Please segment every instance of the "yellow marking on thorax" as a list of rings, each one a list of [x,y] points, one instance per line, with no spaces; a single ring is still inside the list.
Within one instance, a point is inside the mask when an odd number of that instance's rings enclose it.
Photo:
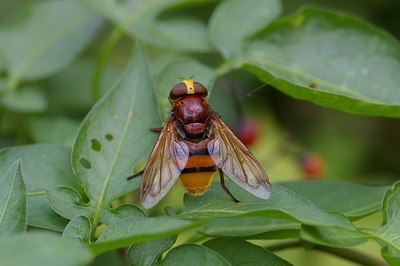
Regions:
[[[187,90],[187,94],[195,94],[194,85],[194,81],[190,79],[186,80],[181,81],[186,85]]]

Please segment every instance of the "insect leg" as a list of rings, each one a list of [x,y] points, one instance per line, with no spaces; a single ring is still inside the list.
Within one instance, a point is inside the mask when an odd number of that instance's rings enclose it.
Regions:
[[[132,179],[143,174],[144,173],[144,169],[142,169],[142,170],[126,178],[127,180],[131,180]]]
[[[235,198],[225,185],[224,178],[224,174],[221,168],[217,168],[219,169],[220,179],[221,185],[225,192],[239,205],[242,203],[236,198]]]
[[[156,128],[151,128],[150,130],[151,132],[160,133],[162,131],[163,127],[158,127]]]

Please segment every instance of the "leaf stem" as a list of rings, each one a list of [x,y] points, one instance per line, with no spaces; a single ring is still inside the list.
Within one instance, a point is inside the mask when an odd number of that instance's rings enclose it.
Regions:
[[[123,30],[117,26],[111,33],[106,40],[103,46],[98,60],[96,66],[92,81],[92,88],[91,92],[93,101],[97,101],[101,96],[101,82],[105,68],[107,62],[110,56],[113,49],[123,35]]]
[[[369,266],[385,266],[389,265],[385,262],[376,258],[367,255],[353,249],[341,248],[337,248],[320,245],[315,245],[311,243],[300,240],[278,244],[271,246],[265,248],[270,251],[275,251],[287,249],[291,248],[304,247],[308,249],[312,249],[330,254],[362,265]]]

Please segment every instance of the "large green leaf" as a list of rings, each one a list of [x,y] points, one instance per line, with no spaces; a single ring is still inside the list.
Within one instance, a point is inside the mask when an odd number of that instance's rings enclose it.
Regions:
[[[228,1],[224,1],[217,6],[210,20],[208,31],[210,40],[226,58],[237,56],[241,53],[245,39],[262,29],[266,26],[280,14],[281,10],[281,4],[279,0],[248,0],[244,1],[240,0],[232,0]]]
[[[301,181],[282,183],[282,185],[314,202],[318,206],[324,210],[339,212],[350,218],[354,219],[359,218],[377,211],[381,209],[382,205],[382,199],[384,194],[387,189],[387,186],[371,186],[346,182],[324,181],[310,181],[305,180]]]
[[[129,250],[128,253],[129,260],[132,266],[150,266],[155,264],[164,252],[170,248],[174,244],[176,240],[176,236],[171,237],[162,238],[146,242],[133,245]]]
[[[68,188],[61,188],[53,191],[49,197],[52,205],[60,215],[71,219],[78,214],[87,216],[91,218],[94,231],[101,220],[108,224],[111,218],[110,203],[115,199],[138,187],[138,180],[130,181],[125,178],[131,174],[133,166],[146,160],[151,148],[154,144],[156,135],[150,132],[150,128],[160,126],[160,120],[156,108],[148,108],[155,105],[155,101],[152,88],[147,69],[147,61],[144,50],[139,43],[135,49],[130,63],[125,73],[116,87],[104,96],[93,108],[82,123],[74,145],[72,159],[73,167],[77,176],[85,188],[89,203],[83,203],[75,192]],[[102,217],[103,212],[106,217]]]
[[[159,18],[163,12],[178,8],[184,8],[212,3],[216,0],[154,0],[126,1],[84,0],[89,4],[97,11],[111,20],[127,32],[130,36],[144,40],[157,46],[181,50],[194,51],[207,51],[211,49],[206,36],[206,26],[204,22],[194,16],[194,14],[172,16],[165,18]]]
[[[203,245],[217,252],[221,255],[227,260],[234,266],[245,265],[276,265],[274,266],[284,265],[286,266],[293,265],[270,252],[261,247],[242,240],[231,238],[216,238],[218,239],[213,239],[206,242]]]
[[[143,242],[168,236],[172,236],[177,234],[190,228],[192,228],[198,225],[198,223],[186,220],[182,220],[174,217],[164,216],[159,217],[153,217],[143,218],[137,217],[131,220],[125,219],[107,226],[103,233],[92,246],[93,250],[97,253],[100,253],[111,250],[116,248],[125,247],[136,243]]]
[[[362,231],[370,238],[371,238],[377,242],[382,246],[382,254],[385,259],[393,265],[398,265],[400,262],[400,194],[400,181],[397,181],[393,186],[388,189],[384,197],[383,210],[383,222],[382,226],[377,229],[367,229]]]
[[[297,181],[296,182],[284,183],[283,185],[312,201],[318,206],[324,210],[342,212],[347,216],[352,218],[361,217],[379,209],[381,205],[381,200],[383,193],[386,189],[385,187],[373,187],[364,185],[329,182]],[[212,220],[206,224],[202,232],[208,235],[217,236],[242,236],[263,237],[263,235],[256,236],[256,235],[277,230],[283,230],[280,235],[275,234],[274,237],[283,236],[290,236],[288,231],[292,230],[292,236],[298,235],[299,225],[300,224],[286,220],[278,220],[269,218],[248,217],[244,218],[237,218],[233,219],[229,218]],[[359,239],[361,233],[353,232],[353,228],[350,232]],[[337,198],[333,202],[332,198]]]
[[[227,266],[231,265],[225,258],[214,251],[206,247],[192,244],[188,244],[186,245],[182,245],[175,248],[170,251],[160,265],[165,266],[173,265],[176,266],[184,266],[188,265],[197,266],[209,265],[218,266]]]
[[[201,232],[207,235],[225,237],[237,237],[256,238],[295,238],[300,236],[300,224],[293,221],[277,219],[266,217],[235,217],[233,218],[225,218],[213,220],[205,224],[204,228]]]
[[[215,78],[215,74],[214,70],[207,66],[193,59],[186,58],[182,58],[175,61],[166,66],[164,70],[160,75],[158,79],[157,84],[155,90],[156,97],[158,104],[160,115],[165,122],[170,114],[171,108],[171,104],[168,99],[169,94],[174,85],[178,84],[184,79],[188,79],[192,77],[194,81],[202,83],[208,90],[209,94],[210,94],[214,84]]]
[[[100,20],[87,8],[75,0],[62,0],[58,1],[44,1],[28,5],[0,26],[0,54],[4,59],[10,81],[10,86],[15,86],[20,79],[28,79],[44,77],[56,72],[71,62],[86,45],[91,40],[99,25]]]
[[[80,244],[80,243],[70,239],[63,239],[59,236],[55,234],[47,232],[31,232],[27,233],[0,237],[0,265],[5,266],[11,265],[26,266],[41,266],[48,265],[67,266],[86,265],[91,260],[92,255],[88,249]]]
[[[24,232],[26,225],[26,190],[21,170],[21,162],[16,160],[11,166],[5,173],[3,172],[0,176],[0,235],[6,235],[19,232]]]
[[[38,144],[34,145],[16,147],[0,150],[0,172],[4,172],[16,159],[21,159],[23,165],[24,177],[27,193],[27,223],[30,225],[59,231],[63,230],[68,220],[66,220],[55,213],[50,207],[46,199],[46,191],[52,188],[65,185],[79,189],[80,187],[78,181],[74,176],[70,164],[70,149],[63,146],[52,144]]]
[[[301,238],[308,242],[328,246],[332,246],[341,248],[345,247],[349,247],[362,244],[368,240],[365,235],[361,231],[354,228],[352,229],[348,228],[338,227],[322,226],[318,227],[303,225],[301,232]],[[339,214],[335,214],[339,216]]]
[[[201,197],[197,197],[185,195],[185,207],[183,211],[179,216],[188,218],[207,219],[230,217],[236,216],[257,217],[273,217],[283,219],[289,219],[310,225],[319,226],[323,226],[342,227],[352,229],[353,227],[349,221],[331,215],[321,209],[316,205],[304,197],[276,184],[272,186],[271,198],[267,200],[260,199],[253,196],[236,185],[231,181],[227,179],[226,184],[229,189],[243,204],[237,205],[222,189],[220,183],[214,183],[208,191]]]
[[[317,9],[308,8],[291,17],[274,22],[261,34],[252,40],[246,48],[243,57],[238,59],[244,67],[265,82],[272,85],[290,96],[300,99],[308,100],[320,105],[345,111],[360,114],[390,116],[400,116],[400,91],[398,87],[400,80],[400,49],[399,42],[386,33],[354,18]]]

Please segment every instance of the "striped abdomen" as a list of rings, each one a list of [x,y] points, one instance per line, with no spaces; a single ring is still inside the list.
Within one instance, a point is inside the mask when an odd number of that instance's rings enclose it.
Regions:
[[[207,145],[208,141],[207,139],[197,143],[190,142],[186,142],[189,148],[189,157],[185,169],[183,169],[180,176],[180,180],[182,184],[189,194],[197,196],[203,194],[211,184],[217,167],[210,156],[208,152]]]

